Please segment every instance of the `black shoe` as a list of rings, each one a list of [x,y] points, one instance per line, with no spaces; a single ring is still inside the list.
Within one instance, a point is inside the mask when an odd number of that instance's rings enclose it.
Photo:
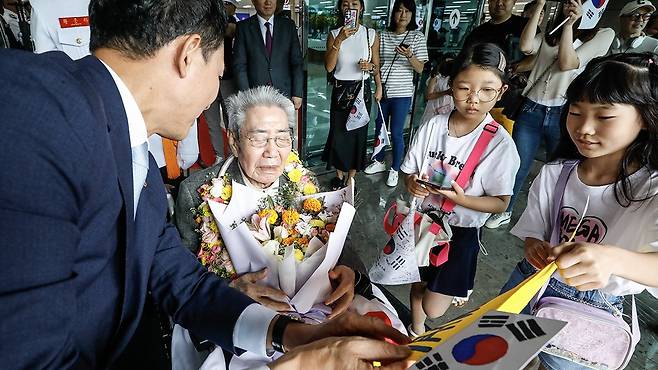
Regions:
[[[330,185],[330,186],[333,191],[338,190],[344,187],[344,179],[341,179],[337,177],[335,177],[331,180]]]

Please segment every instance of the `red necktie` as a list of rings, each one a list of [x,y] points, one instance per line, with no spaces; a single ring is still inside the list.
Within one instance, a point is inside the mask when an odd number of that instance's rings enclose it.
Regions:
[[[265,42],[265,47],[268,57],[271,57],[272,49],[272,35],[270,27],[271,25],[269,22],[265,22],[266,29]]]

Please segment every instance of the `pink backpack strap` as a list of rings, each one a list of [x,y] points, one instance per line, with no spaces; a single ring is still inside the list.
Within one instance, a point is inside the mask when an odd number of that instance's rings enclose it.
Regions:
[[[500,126],[495,120],[491,120],[490,122],[486,123],[473,149],[469,155],[463,168],[455,181],[458,185],[464,189],[468,183],[484,152],[490,142],[499,130]],[[452,201],[446,198],[441,208],[442,211],[449,214],[454,208],[456,204]]]

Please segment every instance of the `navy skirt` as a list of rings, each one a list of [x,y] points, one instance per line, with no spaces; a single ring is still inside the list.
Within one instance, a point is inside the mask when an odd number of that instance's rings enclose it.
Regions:
[[[477,259],[480,247],[479,242],[479,229],[474,227],[463,227],[451,226],[453,236],[450,245],[450,250],[448,256],[448,261],[442,265],[437,267],[433,266],[420,267],[421,279],[428,284],[427,288],[431,291],[449,296],[466,297],[468,290],[473,290],[477,265]]]

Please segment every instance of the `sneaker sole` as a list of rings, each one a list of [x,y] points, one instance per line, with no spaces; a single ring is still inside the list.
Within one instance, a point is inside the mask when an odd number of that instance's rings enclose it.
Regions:
[[[373,172],[365,171],[363,172],[367,175],[372,175],[380,173],[386,172],[389,170],[385,169],[383,170]]]

